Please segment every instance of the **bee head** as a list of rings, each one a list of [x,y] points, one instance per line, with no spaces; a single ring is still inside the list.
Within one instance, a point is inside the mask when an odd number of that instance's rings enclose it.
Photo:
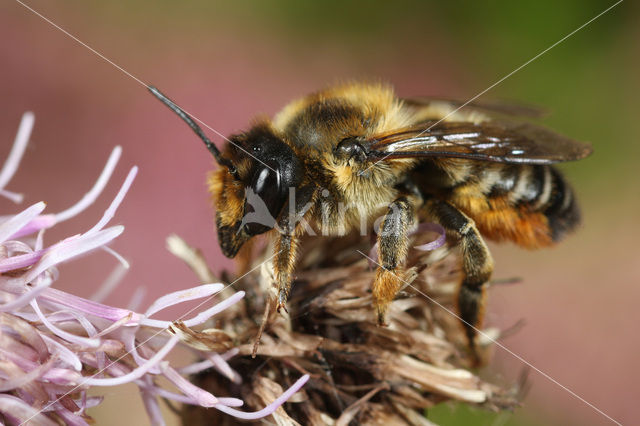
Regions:
[[[274,228],[287,199],[289,188],[298,186],[303,174],[302,164],[293,151],[276,133],[268,123],[257,124],[247,132],[231,137],[223,155],[204,133],[198,124],[176,104],[153,86],[148,86],[149,91],[187,123],[202,140],[217,162],[222,167],[212,174],[209,180],[210,190],[216,202],[216,223],[218,230],[219,243],[225,256],[234,257],[242,245],[250,238]]]
[[[234,167],[223,167],[214,173],[210,181],[210,188],[216,203],[216,223],[218,231],[218,239],[223,252],[228,257],[234,257],[244,242],[256,235],[264,233],[274,228],[277,220],[286,204],[290,188],[298,187],[303,174],[302,164],[291,148],[283,141],[267,123],[262,123],[252,127],[249,131],[231,137],[223,156]]]

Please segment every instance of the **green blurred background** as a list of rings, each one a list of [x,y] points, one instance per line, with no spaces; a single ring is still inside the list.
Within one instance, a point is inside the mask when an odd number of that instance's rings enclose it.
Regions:
[[[400,95],[441,95],[468,98],[475,96],[615,3],[611,1],[517,2],[508,1],[396,2],[303,2],[119,1],[92,3],[78,1],[30,0],[26,3],[143,81],[157,85],[196,116],[225,135],[241,129],[258,113],[272,114],[293,98],[335,82],[356,79],[384,80],[393,84]],[[493,245],[497,277],[523,276],[524,284],[491,289],[488,324],[505,328],[524,318],[526,326],[502,344],[618,421],[631,424],[637,418],[639,332],[640,253],[637,247],[640,214],[639,153],[638,5],[626,0],[489,91],[484,99],[505,99],[545,106],[551,113],[542,121],[556,130],[594,145],[595,155],[583,161],[563,166],[578,192],[584,212],[584,227],[556,249],[538,252]],[[53,212],[72,204],[88,189],[115,143],[124,145],[123,165],[107,191],[112,195],[130,165],[139,164],[141,173],[116,218],[128,228],[114,247],[132,261],[132,269],[110,303],[126,305],[135,287],[147,287],[147,303],[160,293],[194,284],[195,277],[164,250],[164,238],[174,231],[202,249],[213,266],[231,267],[217,249],[203,177],[213,162],[187,128],[147,94],[142,86],[13,0],[0,3],[0,75],[2,159],[7,154],[23,110],[36,112],[36,128],[22,167],[8,189],[27,193],[26,204],[44,198]],[[441,424],[612,424],[604,416],[530,369],[530,391],[520,410],[494,415],[475,408],[447,404],[430,411],[429,418]],[[87,277],[106,276],[113,265],[99,254],[63,268],[60,286],[87,296],[100,281],[87,283]],[[139,404],[123,413],[123,407],[139,403],[132,388],[110,393],[102,408],[93,412],[100,424],[139,424],[145,420]],[[525,364],[499,348],[485,375],[507,383],[515,381]],[[97,220],[110,194],[81,218],[46,235],[50,241],[75,233]],[[2,200],[4,212],[20,208]]]

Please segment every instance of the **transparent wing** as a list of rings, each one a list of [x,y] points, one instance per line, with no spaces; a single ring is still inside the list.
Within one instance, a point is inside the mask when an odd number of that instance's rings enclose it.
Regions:
[[[466,122],[445,122],[427,121],[411,127],[384,134],[376,135],[368,139],[365,144],[368,159],[372,160],[420,157],[454,157],[505,163],[532,164],[545,164],[577,160],[587,156],[593,151],[590,145],[565,137],[543,127],[529,123],[518,123],[491,121],[478,123]]]

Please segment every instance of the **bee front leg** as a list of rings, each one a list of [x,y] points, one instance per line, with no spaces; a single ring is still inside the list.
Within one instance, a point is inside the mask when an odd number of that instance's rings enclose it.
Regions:
[[[457,297],[458,311],[460,315],[470,347],[476,363],[480,361],[478,356],[475,339],[478,330],[482,325],[486,300],[486,283],[490,278],[493,271],[493,259],[473,220],[456,208],[447,202],[432,199],[427,202],[426,206],[431,216],[446,229],[455,233],[460,237],[460,245],[462,253],[462,263],[463,279]]]
[[[305,230],[310,228],[305,220],[312,214],[313,203],[316,191],[315,185],[308,185],[296,190],[294,194],[290,193],[290,199],[285,208],[284,213],[278,221],[278,233],[275,240],[274,272],[278,294],[277,299],[277,309],[279,313],[282,308],[287,312],[286,305],[291,287],[300,237]]]
[[[298,243],[298,239],[295,235],[287,234],[279,234],[276,243],[276,250],[278,250],[275,256],[274,267],[274,274],[276,278],[276,282],[278,294],[277,299],[277,311],[284,309],[287,313],[286,305],[291,287],[292,281],[292,275],[294,268],[297,253]]]
[[[373,301],[377,314],[378,325],[386,325],[386,313],[390,304],[402,286],[404,279],[404,272],[400,269],[407,256],[409,240],[408,235],[416,222],[414,204],[409,197],[404,196],[398,198],[390,204],[387,212],[381,224],[378,237],[378,256],[379,266],[376,272],[376,276],[372,289]]]

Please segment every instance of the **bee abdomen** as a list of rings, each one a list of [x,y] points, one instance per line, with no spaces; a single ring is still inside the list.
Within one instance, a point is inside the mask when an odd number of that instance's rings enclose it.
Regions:
[[[477,173],[475,179],[471,179],[466,183],[455,188],[451,196],[451,202],[471,217],[476,223],[482,234],[497,241],[509,240],[528,248],[537,248],[550,245],[558,241],[580,223],[580,213],[572,190],[558,170],[551,166],[539,165],[509,165],[501,168],[485,169]]]
[[[580,215],[573,191],[562,175],[554,166],[524,166],[519,168],[518,175],[508,195],[509,201],[516,207],[521,207],[533,213],[541,213],[547,218],[548,232],[552,241],[558,241],[568,232],[575,228],[580,221]],[[514,172],[509,175],[512,176]]]
[[[581,218],[579,209],[572,189],[558,170],[550,166],[545,166],[550,173],[551,188],[545,196],[546,200],[540,204],[539,208],[546,217],[549,223],[549,227],[553,241],[558,241],[575,228],[580,222]]]
[[[547,232],[552,242],[558,241],[580,223],[580,214],[573,191],[560,172],[554,166],[535,165],[531,166],[523,166],[518,169],[518,176],[508,194],[509,201],[525,215],[528,211],[532,214],[542,214],[546,219],[548,228]]]

